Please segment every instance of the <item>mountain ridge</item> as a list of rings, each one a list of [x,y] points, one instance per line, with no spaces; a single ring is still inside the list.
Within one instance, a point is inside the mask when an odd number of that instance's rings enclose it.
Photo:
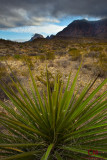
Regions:
[[[89,21],[85,19],[80,20],[76,20],[71,23],[61,31],[56,34],[56,37],[72,37],[76,38],[77,37],[92,37],[107,38],[107,18],[106,18],[104,19],[103,19],[95,21]]]

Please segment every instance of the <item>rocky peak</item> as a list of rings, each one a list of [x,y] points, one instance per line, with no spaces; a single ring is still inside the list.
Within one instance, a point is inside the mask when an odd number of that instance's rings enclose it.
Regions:
[[[29,40],[32,41],[39,38],[44,38],[43,35],[35,33],[34,36]]]

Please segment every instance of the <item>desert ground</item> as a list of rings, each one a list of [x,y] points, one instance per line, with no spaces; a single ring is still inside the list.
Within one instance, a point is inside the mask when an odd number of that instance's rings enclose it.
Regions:
[[[93,81],[97,76],[97,79],[93,87],[97,87],[107,76],[107,44],[105,40],[91,39],[85,39],[87,38],[79,39],[55,39],[55,38],[51,40],[43,39],[37,39],[32,42],[20,43],[2,40],[0,40],[0,78],[9,85],[14,88],[14,87],[10,79],[9,80],[9,75],[12,76],[12,74],[8,67],[8,65],[10,66],[15,75],[28,91],[30,94],[29,85],[30,79],[29,75],[28,66],[29,65],[32,71],[34,77],[41,92],[43,87],[45,88],[45,84],[44,82],[46,78],[46,65],[50,74],[50,82],[54,80],[56,74],[60,76],[61,80],[66,84],[68,77],[71,71],[71,84],[74,77],[80,65],[80,64],[82,60],[82,67],[81,67],[75,93],[79,88],[78,95],[79,95],[86,84]],[[0,90],[0,99],[7,102],[9,101],[7,97],[3,92],[4,91]],[[105,90],[106,86],[104,86],[100,91],[98,96]]]

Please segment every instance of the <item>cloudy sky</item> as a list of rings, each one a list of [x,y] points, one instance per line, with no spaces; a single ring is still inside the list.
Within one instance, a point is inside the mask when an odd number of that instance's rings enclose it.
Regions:
[[[80,19],[97,20],[103,18],[107,18],[107,0],[0,0],[0,38],[21,41],[29,40],[34,33],[37,33],[42,34],[45,36],[49,35],[54,34],[61,30],[74,20],[76,19]]]

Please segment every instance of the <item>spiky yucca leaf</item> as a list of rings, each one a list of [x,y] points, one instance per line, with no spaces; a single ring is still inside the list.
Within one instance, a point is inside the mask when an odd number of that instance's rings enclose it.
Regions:
[[[74,95],[74,91],[76,84],[80,68],[79,69],[72,83],[70,89],[68,89],[70,79],[70,75],[64,93],[63,92],[63,83],[60,85],[59,80],[55,81],[54,88],[53,92],[50,91],[50,84],[47,71],[47,93],[43,92],[43,97],[39,94],[38,88],[32,74],[30,69],[30,75],[32,82],[32,86],[30,86],[32,92],[32,96],[27,92],[25,88],[21,84],[15,76],[15,82],[17,79],[17,84],[12,80],[14,85],[17,89],[20,95],[16,95],[10,87],[5,84],[0,86],[10,99],[16,108],[17,110],[16,112],[11,105],[7,105],[0,100],[0,105],[6,110],[6,114],[1,113],[0,119],[0,123],[3,125],[7,132],[8,133],[1,131],[1,144],[0,144],[2,159],[7,160],[28,160],[57,160],[80,160],[85,159],[89,157],[88,150],[97,150],[99,155],[94,155],[92,156],[105,159],[107,155],[106,149],[107,147],[107,141],[106,137],[107,127],[106,119],[107,113],[107,102],[106,98],[107,94],[107,91],[97,98],[94,98],[98,91],[107,83],[107,78],[90,94],[85,98],[89,90],[93,85],[96,80],[90,84],[85,87],[77,100],[76,95]]]

